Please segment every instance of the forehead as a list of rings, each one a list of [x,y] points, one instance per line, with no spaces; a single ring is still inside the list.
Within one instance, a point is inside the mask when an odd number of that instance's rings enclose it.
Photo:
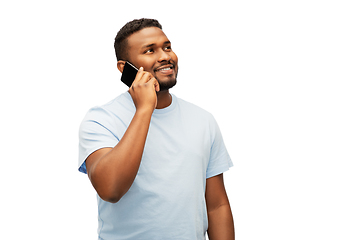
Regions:
[[[148,27],[136,32],[129,36],[127,40],[128,42],[128,47],[132,49],[132,50],[139,49],[145,46],[152,44],[161,45],[165,42],[169,41],[165,34],[164,33],[160,28],[154,27]]]

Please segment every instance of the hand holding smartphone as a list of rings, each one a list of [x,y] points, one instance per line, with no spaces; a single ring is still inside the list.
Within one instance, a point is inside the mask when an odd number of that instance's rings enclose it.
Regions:
[[[121,81],[129,87],[129,92],[132,98],[135,105],[136,109],[145,107],[151,109],[152,112],[156,108],[157,104],[157,97],[156,92],[160,92],[160,87],[158,82],[155,77],[152,76],[151,73],[144,71],[143,68],[137,69],[134,65],[127,61],[125,63],[121,78]],[[139,75],[136,84],[134,81],[138,74]],[[133,83],[135,86],[134,88]]]

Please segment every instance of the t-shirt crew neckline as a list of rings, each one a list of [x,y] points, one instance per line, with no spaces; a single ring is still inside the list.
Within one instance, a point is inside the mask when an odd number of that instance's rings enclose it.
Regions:
[[[157,115],[158,114],[165,114],[171,112],[176,106],[177,99],[176,96],[170,93],[172,98],[171,104],[167,107],[160,109],[154,109],[153,114]],[[133,102],[132,98],[129,92],[128,93],[127,91],[125,96],[132,102],[134,109],[135,107],[135,106]]]

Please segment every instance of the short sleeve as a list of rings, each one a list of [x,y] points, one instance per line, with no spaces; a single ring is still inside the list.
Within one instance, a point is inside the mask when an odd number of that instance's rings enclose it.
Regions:
[[[119,142],[119,138],[117,137],[115,124],[110,113],[105,110],[101,108],[94,108],[89,110],[89,111],[82,122],[79,129],[79,155],[78,170],[86,174],[87,172],[86,168],[85,161],[90,154],[102,148],[111,147],[113,148]]]
[[[212,142],[210,153],[210,157],[208,165],[206,174],[206,178],[209,178],[220,174],[230,169],[233,165],[232,161],[229,155],[223,140],[219,127],[214,118],[213,118],[211,122],[210,127]]]

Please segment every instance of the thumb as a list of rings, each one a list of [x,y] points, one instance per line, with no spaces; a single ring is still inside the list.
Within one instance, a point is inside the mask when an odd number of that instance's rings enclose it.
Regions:
[[[154,87],[156,92],[159,92],[160,91],[160,87],[159,83],[157,79],[153,78],[152,80],[153,80]]]

